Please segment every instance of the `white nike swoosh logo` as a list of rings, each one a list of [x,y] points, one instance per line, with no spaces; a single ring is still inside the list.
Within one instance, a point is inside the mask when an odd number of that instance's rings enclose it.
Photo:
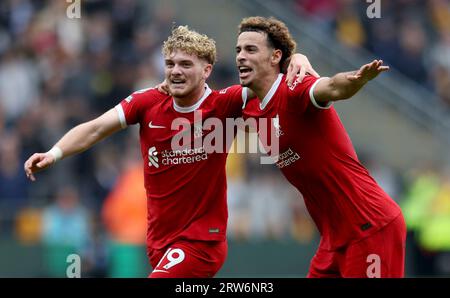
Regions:
[[[152,121],[150,121],[148,126],[150,127],[148,128],[165,128],[165,126],[152,125]]]

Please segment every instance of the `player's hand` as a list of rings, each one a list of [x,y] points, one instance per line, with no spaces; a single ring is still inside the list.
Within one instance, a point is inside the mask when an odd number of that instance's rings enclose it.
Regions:
[[[31,181],[35,181],[34,173],[45,169],[52,165],[55,161],[53,156],[51,154],[47,153],[34,153],[24,164],[24,168],[26,175]]]
[[[350,74],[346,76],[347,79],[353,82],[358,82],[365,83],[373,79],[381,73],[381,72],[389,70],[389,66],[383,66],[383,61],[381,60],[375,60],[370,63],[363,65],[359,70],[354,73]]]
[[[165,79],[163,82],[155,86],[155,89],[156,87],[158,91],[167,95],[170,95],[170,93],[168,85]]]
[[[301,83],[307,73],[316,77],[320,77],[320,75],[314,70],[306,56],[298,53],[291,56],[287,71],[286,82],[290,87],[296,78]]]

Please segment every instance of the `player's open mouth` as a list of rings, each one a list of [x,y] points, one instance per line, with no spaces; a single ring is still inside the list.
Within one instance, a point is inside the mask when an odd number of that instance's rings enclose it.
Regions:
[[[248,76],[252,71],[252,69],[248,67],[244,66],[239,66],[238,68],[239,70],[240,78],[244,78]]]
[[[187,81],[183,79],[171,79],[171,81],[170,81],[172,85],[177,86],[179,86],[185,83]]]

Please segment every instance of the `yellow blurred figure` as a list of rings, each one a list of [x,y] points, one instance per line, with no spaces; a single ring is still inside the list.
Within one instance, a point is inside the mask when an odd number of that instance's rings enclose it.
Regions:
[[[36,209],[28,208],[20,211],[17,216],[15,223],[15,233],[17,238],[21,243],[29,245],[35,244],[39,242],[41,237],[42,223],[41,212]]]

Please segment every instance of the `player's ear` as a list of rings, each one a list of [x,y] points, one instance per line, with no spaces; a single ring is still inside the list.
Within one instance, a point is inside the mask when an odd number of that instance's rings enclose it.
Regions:
[[[212,71],[212,67],[214,67],[210,64],[205,64],[203,71],[203,79],[206,80],[207,80],[210,75]]]
[[[272,65],[278,65],[280,63],[282,56],[282,51],[280,49],[276,49],[272,51],[271,61]]]

